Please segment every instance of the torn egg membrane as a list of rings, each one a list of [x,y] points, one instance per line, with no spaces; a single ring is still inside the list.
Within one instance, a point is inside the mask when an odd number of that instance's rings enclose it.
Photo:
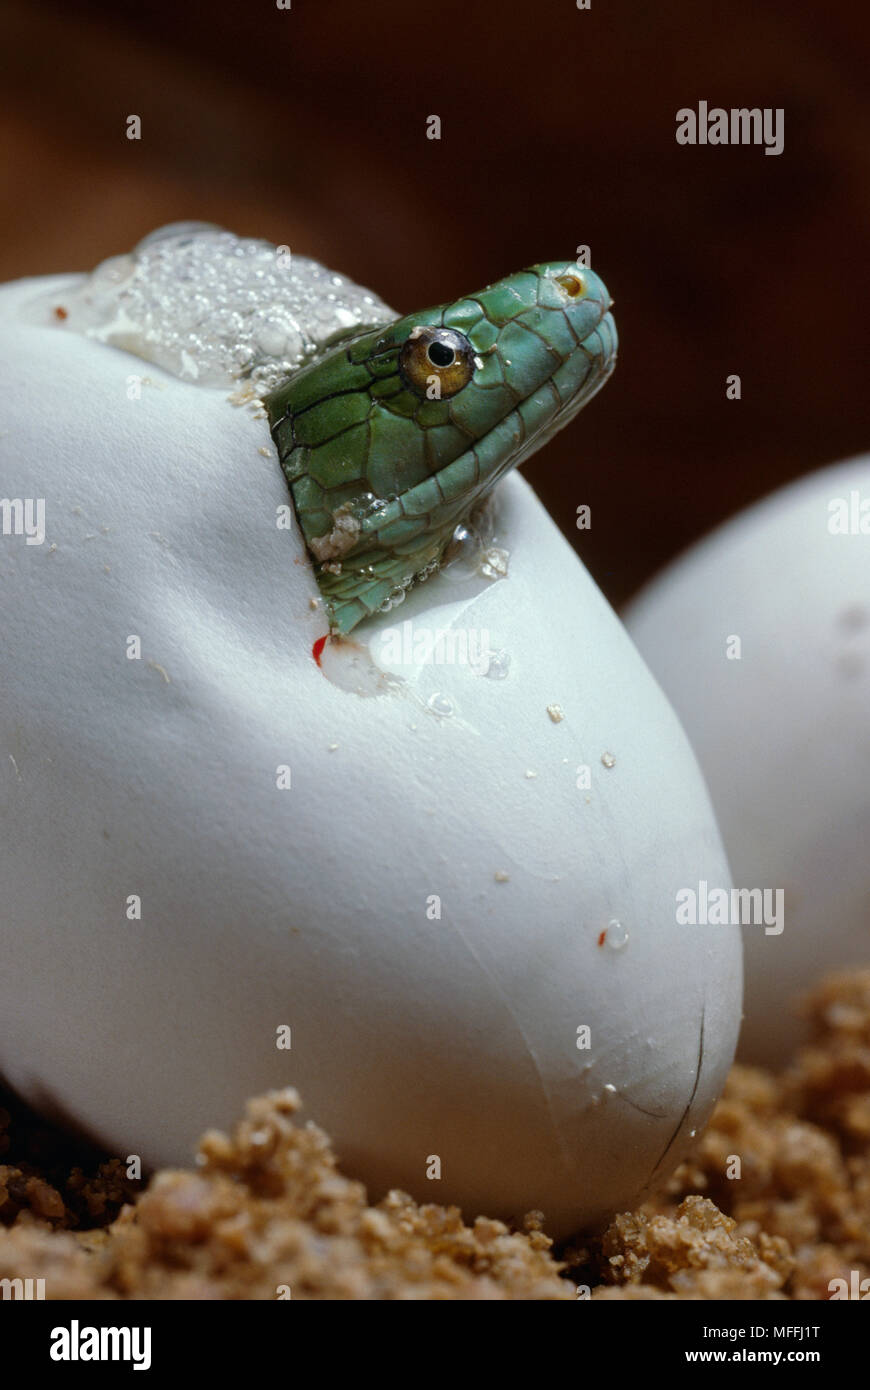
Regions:
[[[50,303],[43,298],[32,306],[41,321],[51,314],[65,329],[129,352],[187,382],[210,387],[237,387],[250,383],[250,398],[269,392],[287,375],[312,362],[339,339],[395,320],[399,315],[367,289],[309,259],[262,239],[241,237],[211,224],[193,222],[169,224],[145,237],[131,253],[107,259],[59,300],[55,292]]]

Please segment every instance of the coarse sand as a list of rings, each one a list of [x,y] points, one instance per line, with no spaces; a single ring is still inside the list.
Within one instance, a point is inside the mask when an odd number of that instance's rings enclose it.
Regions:
[[[735,1064],[710,1124],[693,1151],[654,1200],[614,1218],[603,1234],[582,1234],[558,1250],[546,1235],[546,1214],[531,1212],[515,1230],[482,1214],[466,1224],[457,1208],[418,1203],[397,1190],[370,1207],[363,1185],[340,1172],[326,1134],[298,1117],[300,1099],[291,1089],[254,1098],[230,1137],[213,1130],[202,1137],[196,1163],[190,1170],[163,1170],[144,1181],[131,1181],[119,1159],[100,1160],[7,1098],[0,1112],[0,1279],[44,1278],[47,1299],[573,1299],[578,1298],[829,1299],[831,1279],[870,1276],[870,970],[855,970],[826,978],[808,1001],[809,1041],[781,1074]]]

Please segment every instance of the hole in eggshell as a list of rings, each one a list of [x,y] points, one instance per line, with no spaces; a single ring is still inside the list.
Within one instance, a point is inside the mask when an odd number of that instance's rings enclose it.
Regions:
[[[336,637],[328,634],[317,639],[312,646],[312,656],[324,676],[338,688],[363,697],[385,696],[405,684],[402,679],[380,670],[375,663],[367,646],[346,637]]]

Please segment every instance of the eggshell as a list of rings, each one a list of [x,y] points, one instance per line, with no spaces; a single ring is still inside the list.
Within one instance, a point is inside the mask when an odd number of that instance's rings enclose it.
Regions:
[[[753,1061],[783,1062],[803,1035],[793,1003],[825,970],[870,963],[870,455],[823,470],[775,493],[719,529],[675,563],[643,593],[627,613],[628,628],[683,721],[707,778],[737,886],[783,890],[782,932],[755,924],[743,925],[746,966],[745,1018],[740,1054]],[[726,659],[726,641],[737,635],[742,645],[740,659]],[[846,534],[834,531],[842,514]]]
[[[0,1069],[26,1098],[151,1165],[184,1162],[203,1127],[230,1125],[249,1095],[291,1083],[375,1197],[395,1185],[421,1197],[506,1216],[538,1206],[558,1235],[627,1205],[675,1163],[708,1116],[734,1051],[741,992],[739,931],[677,927],[674,891],[700,877],[727,883],[727,865],[701,777],[679,724],[608,606],[525,482],[512,475],[497,493],[496,539],[509,553],[509,577],[489,582],[444,571],[342,649],[311,652],[327,629],[298,529],[275,524],[289,497],[264,420],[227,402],[226,392],[188,385],[129,355],[21,317],[31,296],[76,280],[13,283],[0,292],[0,372],[4,381],[2,494],[46,499],[45,543],[0,538],[4,616],[0,754],[4,943],[0,990]],[[383,629],[408,622],[413,637],[442,621],[485,636],[499,659],[492,671],[386,653]],[[141,658],[129,659],[130,637],[141,638]]]

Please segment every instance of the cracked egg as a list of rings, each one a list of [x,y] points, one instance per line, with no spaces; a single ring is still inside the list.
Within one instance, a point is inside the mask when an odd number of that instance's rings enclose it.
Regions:
[[[79,277],[15,283],[0,290],[0,372],[4,381],[0,474],[10,524],[0,539],[2,602],[0,784],[3,969],[0,973],[0,1071],[32,1103],[149,1166],[184,1162],[203,1128],[227,1125],[250,1095],[292,1084],[375,1199],[390,1188],[506,1218],[541,1208],[549,1233],[564,1236],[635,1202],[676,1164],[710,1114],[731,1060],[741,1011],[740,930],[678,923],[676,895],[703,880],[728,886],[728,867],[700,772],[676,717],[608,605],[527,484],[514,473],[496,489],[481,545],[510,555],[496,572],[463,556],[345,640],[328,639],[312,565],[297,526],[276,524],[289,498],[263,413],[231,402],[225,387],[183,381],[155,362],[131,395],[142,360],[31,312],[36,298],[63,305]],[[22,529],[41,498],[44,535]]]

